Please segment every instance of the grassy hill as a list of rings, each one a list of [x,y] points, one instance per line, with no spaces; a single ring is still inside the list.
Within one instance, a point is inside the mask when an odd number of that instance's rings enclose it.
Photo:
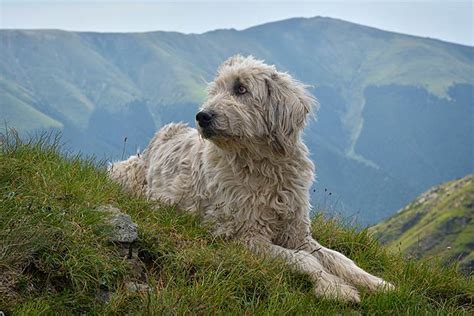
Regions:
[[[0,310],[11,314],[162,314],[216,314],[326,314],[343,313],[386,314],[466,314],[474,312],[474,282],[451,269],[426,261],[404,260],[400,255],[388,253],[366,230],[359,231],[318,215],[312,222],[312,233],[324,244],[350,256],[363,268],[383,277],[396,285],[397,290],[392,293],[371,295],[363,293],[361,303],[357,305],[347,304],[317,299],[312,294],[311,284],[306,277],[290,271],[283,263],[252,255],[238,244],[213,238],[197,219],[170,206],[153,203],[122,193],[119,186],[109,181],[102,165],[93,160],[61,154],[57,139],[44,137],[36,141],[22,142],[12,133],[0,136]],[[97,206],[111,203],[130,215],[138,227],[138,239],[133,245],[131,256],[122,254],[119,245],[108,243],[109,230],[103,213],[96,211]],[[145,285],[145,289],[137,290],[130,286],[130,281]]]
[[[41,130],[60,130],[69,147],[81,152],[116,159],[122,156],[123,140],[127,137],[126,154],[134,154],[137,148],[144,148],[156,129],[171,121],[187,121],[194,125],[194,116],[205,95],[206,82],[211,81],[219,64],[233,54],[251,54],[272,64],[312,86],[310,90],[319,100],[321,105],[317,123],[311,122],[305,131],[305,138],[318,169],[318,181],[314,188],[313,205],[324,205],[324,192],[331,192],[340,205],[339,210],[343,217],[354,217],[360,225],[372,224],[392,214],[430,186],[474,172],[474,152],[472,116],[474,92],[474,48],[390,32],[330,18],[316,17],[291,19],[257,26],[243,30],[218,30],[200,34],[184,34],[172,32],[120,33],[67,32],[58,30],[0,30],[0,118],[24,134]]]
[[[474,173],[461,179],[448,182],[432,188],[421,195],[391,218],[373,227],[373,232],[379,237],[381,242],[396,250],[416,257],[437,258],[446,263],[459,263],[460,269],[467,273],[474,272]]]

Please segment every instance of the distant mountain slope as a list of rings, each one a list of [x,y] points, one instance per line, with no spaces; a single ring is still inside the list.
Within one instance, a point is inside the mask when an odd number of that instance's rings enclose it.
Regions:
[[[460,262],[461,269],[467,272],[474,272],[474,173],[461,179],[453,181],[434,187],[421,195],[391,218],[371,228],[380,241],[397,250],[420,257],[440,257],[445,263]]]
[[[353,216],[363,225],[373,223],[388,216],[431,185],[474,172],[474,129],[473,124],[474,48],[388,32],[338,20],[317,17],[308,19],[298,18],[261,25],[241,31],[220,30],[199,34],[183,34],[172,32],[114,33],[68,32],[53,30],[0,30],[0,116],[11,126],[27,132],[43,129],[60,129],[71,148],[103,157],[120,158],[127,136],[126,153],[132,153],[146,145],[154,130],[171,121],[187,121],[193,125],[194,114],[205,96],[206,82],[212,79],[219,64],[233,54],[251,54],[273,64],[311,86],[311,91],[321,102],[317,123],[311,122],[304,135],[317,165],[318,175],[313,202],[316,207],[325,207],[325,190],[332,192],[344,217]]]

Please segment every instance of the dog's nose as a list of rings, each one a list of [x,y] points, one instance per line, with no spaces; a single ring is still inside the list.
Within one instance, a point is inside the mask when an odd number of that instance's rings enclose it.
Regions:
[[[214,114],[206,112],[201,112],[203,111],[199,112],[198,112],[196,116],[196,119],[200,127],[208,127],[210,124],[214,116]]]

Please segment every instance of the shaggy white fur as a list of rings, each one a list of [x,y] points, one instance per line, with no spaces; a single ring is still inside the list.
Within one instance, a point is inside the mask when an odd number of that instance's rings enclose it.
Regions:
[[[357,302],[361,299],[355,286],[361,286],[373,291],[394,288],[391,284],[362,270],[352,261],[340,253],[321,246],[311,235],[309,213],[309,189],[314,177],[314,165],[308,157],[308,150],[301,140],[301,134],[315,101],[306,91],[304,86],[285,73],[278,72],[275,68],[251,57],[234,56],[222,64],[215,79],[209,86],[208,97],[197,116],[197,130],[182,124],[170,124],[161,129],[154,137],[141,156],[132,156],[127,160],[113,164],[109,174],[128,190],[145,196],[150,199],[176,204],[181,208],[199,214],[203,220],[212,224],[214,234],[237,239],[253,251],[284,259],[299,271],[308,274],[314,282],[316,296]]]

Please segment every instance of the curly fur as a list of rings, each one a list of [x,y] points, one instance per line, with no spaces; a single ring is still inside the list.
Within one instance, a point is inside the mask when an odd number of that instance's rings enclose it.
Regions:
[[[111,176],[123,186],[124,190],[130,193],[140,195],[142,196],[145,190],[146,186],[146,181],[145,164],[143,159],[138,155],[132,155],[127,160],[116,162],[109,166],[108,171]]]
[[[322,246],[311,236],[309,212],[309,189],[314,177],[314,165],[308,157],[308,150],[300,138],[307,116],[315,105],[315,101],[302,84],[285,73],[278,72],[275,68],[251,57],[234,56],[221,65],[214,81],[209,85],[207,101],[203,104],[201,111],[214,114],[211,125],[205,129],[199,126],[195,129],[181,123],[167,125],[157,133],[141,156],[132,156],[128,160],[115,163],[110,170],[111,177],[122,183],[127,190],[141,194],[150,199],[176,204],[181,208],[197,213],[207,222],[212,224],[214,234],[239,240],[254,252],[266,254],[276,258],[282,258],[299,271],[308,274],[314,282],[316,296],[356,302],[360,300],[357,287],[364,287],[370,290],[387,289],[394,286],[366,272],[342,254]],[[243,85],[247,91],[240,95],[235,89]]]

